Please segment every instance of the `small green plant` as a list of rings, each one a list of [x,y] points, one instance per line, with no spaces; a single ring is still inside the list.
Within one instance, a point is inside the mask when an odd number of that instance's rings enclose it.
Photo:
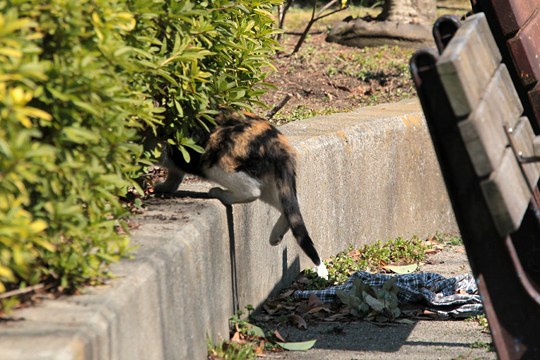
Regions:
[[[349,310],[352,315],[372,321],[383,322],[393,321],[401,315],[401,311],[398,306],[398,300],[397,296],[399,289],[395,284],[396,278],[391,278],[384,283],[381,289],[371,287],[364,283],[359,279],[355,279],[352,287],[350,291],[337,291],[337,294],[342,303],[348,306]]]
[[[264,331],[259,327],[252,324],[248,321],[250,316],[254,309],[252,305],[246,305],[247,316],[244,311],[240,310],[229,319],[231,337],[230,341],[225,341],[220,344],[216,345],[209,341],[208,344],[208,355],[209,359],[220,359],[242,360],[255,359],[267,346],[264,341],[265,337]]]
[[[215,360],[251,360],[256,359],[257,355],[254,347],[252,343],[248,343],[242,344],[234,342],[224,342],[218,345],[216,345],[209,341],[208,346],[208,359]]]
[[[287,122],[301,120],[305,119],[310,118],[316,115],[315,111],[309,108],[301,106],[299,106],[294,109],[292,113],[288,116],[287,121]]]
[[[233,360],[253,359],[267,351],[277,352],[285,350],[292,351],[304,351],[309,349],[315,345],[316,340],[312,340],[301,342],[286,342],[276,329],[276,332],[266,334],[262,328],[252,324],[248,320],[249,316],[254,310],[251,305],[247,305],[248,316],[244,318],[244,312],[240,310],[230,318],[231,337],[229,341],[225,341],[218,345],[214,345],[212,341],[208,341],[208,359],[219,360],[229,359]]]
[[[463,240],[460,236],[454,235],[450,235],[445,238],[445,242],[443,243],[454,246],[458,246],[463,245]]]
[[[386,265],[394,264],[405,265],[419,263],[425,258],[425,251],[431,246],[416,236],[407,240],[400,237],[386,242],[377,241],[375,244],[366,245],[361,248],[356,248],[351,245],[345,250],[332,257],[325,261],[329,272],[329,280],[319,278],[315,273],[307,269],[305,273],[309,280],[306,289],[322,289],[332,285],[344,283],[354,272],[361,270],[378,272]]]
[[[482,315],[473,316],[471,317],[466,319],[466,321],[470,321],[475,322],[479,325],[484,333],[490,333],[489,326],[486,315],[484,314]],[[490,343],[481,341],[477,341],[471,344],[471,348],[477,348],[484,349],[487,351],[491,352],[495,351],[495,349],[493,343]]]
[[[474,341],[470,346],[471,348],[476,349],[483,349],[490,352],[495,351],[493,344],[488,342],[478,341]]]
[[[343,54],[333,57],[332,63],[327,66],[325,70],[326,75],[331,76],[335,75],[339,73],[357,78],[367,82],[374,80],[382,82],[391,77],[398,78],[405,80],[409,77],[406,62],[396,61],[392,59],[397,58],[409,58],[413,51],[397,47],[382,46],[376,49],[359,49],[358,53],[350,54]]]
[[[321,115],[327,115],[339,112],[346,111],[342,109],[340,110],[330,106],[328,106],[323,109],[317,110],[312,109],[305,106],[298,106],[291,111],[287,112],[283,112],[283,115],[279,115],[275,118],[271,120],[274,125],[282,125],[293,121],[297,121],[306,119]]]
[[[487,332],[489,332],[489,327],[487,319],[488,318],[484,315],[476,315],[478,316],[474,316],[467,319],[467,321],[472,321],[477,323],[482,327],[482,331]]]
[[[264,336],[264,332],[259,328],[249,323],[249,317],[255,309],[249,304],[244,307],[247,311],[247,314],[244,318],[244,311],[240,310],[234,315],[229,319],[229,323],[231,331],[233,334],[237,332],[243,335],[254,336]]]

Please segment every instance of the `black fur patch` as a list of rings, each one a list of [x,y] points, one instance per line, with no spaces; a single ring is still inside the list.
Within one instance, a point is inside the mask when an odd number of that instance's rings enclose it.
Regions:
[[[263,133],[255,137],[249,145],[247,152],[247,156],[237,159],[239,164],[236,170],[239,171],[243,171],[256,178],[260,178],[264,175],[270,172],[274,172],[275,167],[284,167],[290,159],[290,155],[285,152],[279,141],[278,136],[279,132],[275,127],[271,127]]]
[[[186,162],[182,153],[177,147],[169,146],[167,149],[169,157],[174,163],[178,168],[188,173],[199,176],[202,176],[201,159],[203,154],[200,153],[190,148],[185,148],[188,153],[190,157],[190,161]]]

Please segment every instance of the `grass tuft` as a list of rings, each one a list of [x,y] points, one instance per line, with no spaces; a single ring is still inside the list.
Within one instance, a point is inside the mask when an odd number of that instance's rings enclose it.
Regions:
[[[428,243],[416,236],[410,239],[405,239],[401,237],[385,242],[378,241],[373,244],[364,246],[360,248],[356,248],[352,245],[343,251],[325,261],[329,272],[329,279],[327,280],[318,277],[314,271],[310,270],[306,270],[305,274],[309,281],[305,289],[323,289],[333,285],[340,284],[346,281],[354,272],[362,270],[372,272],[379,272],[387,265],[405,265],[418,263],[424,260],[425,256],[425,251],[432,246]]]

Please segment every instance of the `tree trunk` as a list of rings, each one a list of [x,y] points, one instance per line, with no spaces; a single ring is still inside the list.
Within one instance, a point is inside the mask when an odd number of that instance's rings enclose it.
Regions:
[[[436,4],[435,0],[386,0],[383,5],[383,11],[379,16],[380,20],[402,23],[418,23],[430,27],[435,20],[436,12]]]
[[[349,18],[335,25],[330,32],[326,40],[332,42],[336,42],[345,45],[358,47],[388,45],[395,45],[411,47],[424,47],[433,45],[431,30],[436,14],[436,0],[385,0],[382,12],[375,21],[369,18],[363,19],[359,18],[355,19]]]

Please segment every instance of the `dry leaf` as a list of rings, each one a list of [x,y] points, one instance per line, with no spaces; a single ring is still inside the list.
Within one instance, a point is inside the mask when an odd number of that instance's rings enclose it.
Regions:
[[[266,303],[264,305],[263,303],[263,308],[267,313],[271,315],[278,311],[280,309],[276,306],[274,307],[272,307]]]
[[[243,343],[246,341],[242,340],[241,333],[237,331],[236,331],[232,337],[231,340],[233,342],[239,343]]]
[[[305,314],[310,308],[308,304],[304,302],[298,305],[295,310],[299,313],[301,314]]]
[[[313,308],[317,307],[324,306],[324,304],[315,294],[311,294],[308,299],[308,305],[310,309]]]
[[[307,314],[313,314],[317,313],[321,311],[324,311],[328,313],[332,311],[327,307],[325,306],[317,306],[307,311]]]
[[[265,341],[263,340],[261,340],[258,347],[255,349],[255,353],[258,355],[262,355],[264,352]]]
[[[294,314],[289,317],[289,320],[292,324],[300,329],[307,329],[307,323],[300,315]]]
[[[320,312],[316,312],[318,313],[311,314],[315,319],[319,321],[323,321],[326,318],[327,314],[328,313]]]
[[[276,329],[273,334],[276,338],[282,342],[286,342],[286,340],[284,338],[277,329]]]
[[[344,318],[346,317],[346,314],[340,313],[336,313],[336,314],[329,316],[325,318],[324,317],[324,321],[328,321],[329,322]]]
[[[279,296],[279,299],[282,299],[290,297],[293,293],[294,293],[295,289],[291,289],[291,290],[286,291]]]

